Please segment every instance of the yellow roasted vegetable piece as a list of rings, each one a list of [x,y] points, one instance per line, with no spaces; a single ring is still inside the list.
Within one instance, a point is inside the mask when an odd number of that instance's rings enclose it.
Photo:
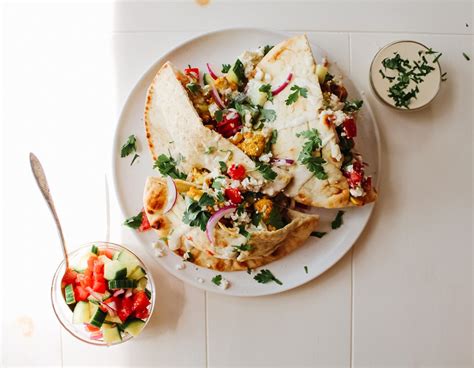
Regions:
[[[266,141],[264,136],[260,134],[255,134],[250,132],[244,133],[244,140],[237,146],[249,156],[253,158],[258,158],[264,152],[265,146]]]
[[[254,203],[254,207],[257,212],[261,214],[262,214],[262,218],[264,222],[268,221],[269,218],[273,208],[273,202],[269,199],[265,197],[258,200]]]

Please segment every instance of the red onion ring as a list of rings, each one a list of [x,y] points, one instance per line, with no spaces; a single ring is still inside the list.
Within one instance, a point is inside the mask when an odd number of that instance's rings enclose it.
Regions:
[[[116,297],[124,293],[125,291],[124,289],[120,289],[116,291],[115,291],[113,295],[113,297]]]
[[[227,206],[220,209],[215,213],[213,214],[209,220],[206,225],[206,235],[211,244],[214,244],[214,233],[215,227],[222,217],[223,217],[228,214],[235,212],[237,208],[236,206],[230,205],[232,206]]]
[[[278,166],[292,165],[296,162],[295,161],[291,159],[277,158],[275,157],[271,159],[271,161],[272,163]]]
[[[224,109],[225,107],[224,103],[221,98],[214,84],[211,85],[212,89],[212,94],[214,99],[216,103],[219,107],[219,108]]]
[[[287,77],[286,81],[274,90],[272,91],[272,95],[274,96],[278,94],[286,88],[290,82],[294,74],[290,73],[289,74]]]
[[[171,177],[167,175],[166,179],[167,183],[167,202],[165,207],[163,211],[164,214],[168,213],[174,206],[176,202],[177,196],[177,188],[175,183]]]
[[[208,63],[206,63],[207,68],[211,77],[215,80],[219,78],[218,77],[213,71],[211,68],[210,64]]]

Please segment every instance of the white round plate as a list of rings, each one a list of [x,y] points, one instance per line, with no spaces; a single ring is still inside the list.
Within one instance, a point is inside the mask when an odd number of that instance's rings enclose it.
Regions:
[[[152,169],[153,163],[147,147],[143,121],[143,111],[147,89],[153,77],[163,63],[170,59],[178,68],[184,68],[189,64],[204,70],[207,61],[219,71],[221,63],[233,63],[242,51],[254,49],[261,45],[276,44],[291,36],[270,31],[257,29],[228,29],[205,34],[190,40],[178,46],[157,60],[138,82],[126,101],[116,130],[113,155],[114,183],[117,196],[124,218],[137,214],[142,207],[142,196],[144,184],[147,176],[160,175]],[[279,285],[273,282],[262,284],[256,282],[253,278],[256,272],[233,272],[221,273],[232,284],[227,290],[223,290],[212,283],[211,278],[220,273],[185,262],[185,269],[177,271],[176,266],[182,259],[167,249],[165,257],[156,257],[151,244],[158,239],[154,232],[136,233],[138,241],[148,249],[150,255],[170,273],[188,283],[205,290],[237,296],[258,296],[276,293],[291,289],[314,279],[335,264],[352,246],[366,225],[373,208],[372,204],[359,208],[353,208],[345,210],[343,226],[336,230],[331,230],[330,225],[338,210],[315,210],[321,217],[320,231],[328,231],[327,235],[322,238],[310,237],[304,245],[286,257],[263,267],[270,270],[284,285]],[[375,186],[379,174],[380,154],[378,128],[366,100],[359,116],[356,146],[370,165],[367,170],[374,178]],[[120,147],[131,133],[137,136],[140,159],[130,167],[131,157],[120,158]],[[338,62],[314,43],[312,49],[317,61],[326,56],[330,62]],[[346,77],[344,83],[352,99],[362,97]],[[330,69],[333,74],[343,74],[335,67]],[[204,279],[203,284],[197,279]]]

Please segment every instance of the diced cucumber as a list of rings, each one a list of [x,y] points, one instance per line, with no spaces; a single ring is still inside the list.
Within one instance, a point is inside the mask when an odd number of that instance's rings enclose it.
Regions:
[[[126,279],[119,279],[117,280],[110,280],[108,283],[109,289],[119,289],[134,288],[138,285],[136,280]]]
[[[263,92],[259,90],[263,83],[259,81],[253,80],[251,80],[247,85],[247,94],[252,104],[262,106],[264,105],[268,98],[267,93]]]
[[[126,268],[127,266],[127,278],[139,263],[135,256],[130,253],[126,251],[120,251],[117,256],[117,260],[121,262]]]
[[[316,70],[316,74],[318,78],[319,83],[321,84],[324,82],[326,75],[328,72],[328,68],[322,65],[318,64],[317,63]]]
[[[109,262],[104,265],[104,277],[108,280],[121,279],[125,278],[127,274],[127,267],[123,265],[122,261],[116,260],[113,261]]]
[[[88,323],[90,319],[90,310],[89,303],[83,301],[79,301],[76,305],[73,312],[73,323],[75,324]]]
[[[106,328],[102,330],[103,336],[104,341],[109,344],[111,344],[119,342],[122,340],[121,334],[117,326],[114,327]]]
[[[146,276],[146,273],[144,269],[140,266],[136,266],[134,270],[131,273],[129,277],[131,279],[138,280]]]
[[[104,323],[107,322],[109,322],[121,324],[122,322],[118,316],[113,316],[113,317],[109,314],[108,313],[105,319]]]
[[[111,262],[111,259],[104,255],[100,255],[99,257],[98,255],[98,259],[102,261],[104,264],[105,265],[107,263]]]
[[[145,288],[145,292],[147,297],[148,297],[149,301],[151,298],[151,291],[149,289]]]
[[[137,290],[141,290],[143,291],[145,290],[148,283],[148,279],[145,277],[144,277],[140,279],[137,284],[136,287]]]
[[[98,306],[94,314],[92,314],[90,319],[89,322],[92,325],[100,328],[102,325],[107,315],[107,313],[102,311]]]
[[[132,319],[124,325],[124,331],[128,332],[131,335],[135,337],[141,332],[145,325],[144,321],[140,319]]]
[[[226,75],[226,79],[230,82],[237,84],[239,83],[239,79],[235,72],[232,70],[230,70]]]
[[[92,245],[91,249],[91,253],[93,253],[97,255],[98,255],[99,250],[97,246],[95,244],[93,245]]]
[[[214,82],[213,78],[208,73],[204,73],[203,76],[203,81],[204,85],[212,85]]]
[[[65,298],[66,304],[73,304],[76,302],[74,292],[73,286],[72,284],[68,284],[65,288]]]
[[[88,252],[87,253],[80,257],[77,263],[76,262],[73,268],[76,272],[82,273],[86,270],[88,266],[87,262],[92,253]]]

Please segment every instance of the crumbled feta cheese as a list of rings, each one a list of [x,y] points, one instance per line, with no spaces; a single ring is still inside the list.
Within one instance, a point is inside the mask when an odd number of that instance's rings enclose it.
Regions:
[[[247,110],[246,109],[244,117],[244,121],[245,125],[250,126],[251,128],[252,124],[251,123],[252,117],[251,113]]]
[[[254,79],[260,81],[263,79],[265,74],[260,68],[256,67],[256,69],[254,70],[256,70],[255,74]]]
[[[350,188],[350,194],[354,197],[361,197],[365,195],[365,192],[361,186],[360,185],[355,188]]]
[[[263,182],[256,179],[252,177],[246,177],[241,183],[243,189],[251,191],[258,192],[263,184]]]
[[[214,103],[209,104],[208,109],[211,116],[212,117],[214,117],[215,113],[215,112],[219,110],[219,108],[217,104],[213,102]]]
[[[272,79],[270,74],[269,73],[265,73],[264,78],[264,82],[266,83],[270,83]]]
[[[230,282],[226,279],[222,278],[221,282],[219,286],[221,289],[225,290],[229,288],[230,284]]]
[[[345,120],[346,120],[347,116],[344,112],[340,110],[336,110],[333,114],[335,118],[333,121],[333,123],[337,126],[341,125]]]
[[[347,166],[346,166],[345,170],[347,173],[351,173],[353,170],[353,166],[352,164]]]
[[[239,182],[241,181],[235,180],[231,180],[230,185],[231,188],[239,188],[241,183]]]
[[[198,283],[202,283],[200,284],[204,283],[204,279],[200,277],[197,277],[196,279]]]
[[[334,110],[340,110],[343,108],[344,104],[345,103],[342,103],[336,95],[332,94],[330,96],[329,106]]]
[[[166,254],[165,253],[164,249],[160,248],[156,248],[155,250],[154,248],[154,255],[157,257],[162,257]]]
[[[245,51],[239,56],[239,60],[241,61],[244,66],[245,70],[245,75],[248,79],[249,78],[256,65],[258,64],[263,57],[263,52],[258,50],[256,51]]]
[[[185,268],[185,264],[182,262],[177,264],[176,264],[175,268],[177,269],[175,270],[183,270]]]
[[[239,214],[236,212],[232,213],[230,217],[234,222],[241,223],[250,223],[251,221],[251,219],[249,215],[246,211],[244,211],[240,214]]]
[[[340,148],[338,144],[332,143],[330,146],[331,151],[331,155],[336,161],[340,161],[342,158],[342,154],[340,150]]]
[[[272,156],[273,156],[271,152],[267,152],[269,153],[262,154],[259,158],[259,161],[267,163],[269,163]]]

